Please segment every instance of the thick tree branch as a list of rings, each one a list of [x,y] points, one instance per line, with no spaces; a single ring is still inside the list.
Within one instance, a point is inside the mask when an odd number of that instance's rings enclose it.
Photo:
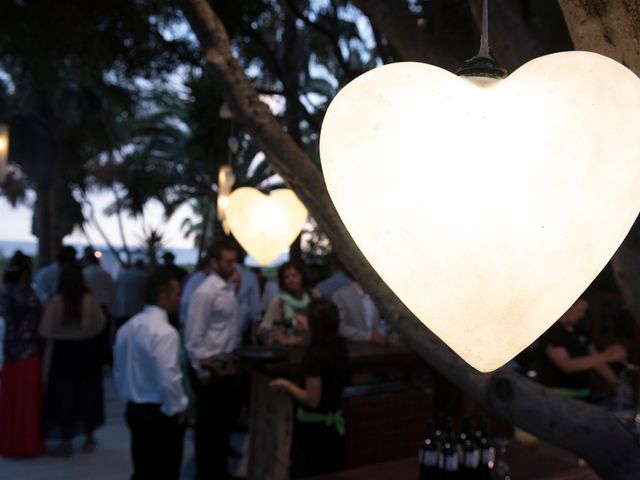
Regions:
[[[628,480],[637,479],[640,471],[640,463],[637,458],[638,452],[638,445],[632,434],[618,421],[599,407],[575,400],[567,399],[559,400],[555,393],[539,384],[531,382],[523,382],[518,374],[508,371],[499,371],[491,377],[489,405],[492,410],[501,414],[502,418],[523,420],[528,419],[526,424],[537,423],[537,429],[550,436],[543,438],[569,450],[586,459],[602,478],[607,480],[622,479]],[[527,431],[534,432],[528,426]],[[583,455],[588,452],[588,456]]]
[[[342,54],[339,44],[339,39],[337,34],[319,23],[311,21],[306,15],[297,8],[293,0],[287,0],[286,3],[289,9],[295,14],[297,18],[303,21],[305,25],[309,26],[312,29],[324,36],[331,44],[336,58],[344,72],[348,77],[353,78],[352,72],[351,72],[348,60]],[[337,15],[337,11],[334,10],[334,14]]]
[[[222,24],[205,0],[177,0],[179,5],[200,41],[210,74],[219,82],[226,99],[238,122],[242,124],[268,156],[273,166],[297,193],[321,228],[330,238],[335,249],[349,269],[372,295],[391,324],[409,345],[431,365],[475,399],[488,406],[498,415],[543,439],[570,450],[583,457],[601,474],[609,479],[636,478],[629,476],[629,472],[640,469],[640,449],[612,415],[582,404],[564,399],[514,373],[503,371],[492,374],[481,374],[470,367],[419,322],[386,286],[364,258],[345,229],[330,199],[320,172],[292,139],[282,129],[265,104],[260,101],[256,92],[231,52],[230,44]],[[606,436],[608,442],[598,442],[593,439]]]
[[[295,106],[296,113],[304,117],[311,127],[317,131],[320,131],[320,126],[314,117],[308,111],[300,100],[299,87],[295,83],[295,76],[286,74],[278,58],[266,40],[262,36],[260,32],[255,32],[250,30],[248,34],[256,43],[262,47],[268,60],[275,74],[282,84],[283,88],[283,92],[275,92],[275,94],[284,96],[288,103]],[[258,89],[259,93],[263,93],[266,89]]]
[[[605,55],[617,60],[630,68],[636,74],[640,74],[640,4],[636,1],[573,0],[558,0],[576,49],[592,51]]]
[[[338,218],[326,191],[320,172],[293,140],[282,129],[267,107],[260,99],[238,63],[232,56],[229,42],[222,24],[212,11],[205,0],[179,0],[178,2],[200,41],[209,72],[220,84],[225,93],[225,99],[234,114],[237,121],[244,126],[254,139],[271,159],[274,167],[310,207],[311,213],[324,228],[328,228],[336,223]]]
[[[559,3],[564,15],[570,34],[577,49],[597,52],[617,60],[629,67],[636,75],[640,75],[640,4],[636,1],[621,1],[607,2],[600,0],[560,0]],[[640,323],[640,251],[640,220],[637,219],[629,234],[612,259],[613,272],[624,298],[626,304],[630,309],[637,323]]]

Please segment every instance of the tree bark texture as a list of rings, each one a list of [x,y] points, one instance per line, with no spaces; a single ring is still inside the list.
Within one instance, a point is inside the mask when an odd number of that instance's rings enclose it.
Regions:
[[[349,269],[381,307],[384,316],[409,345],[432,366],[471,396],[508,421],[545,440],[567,449],[584,458],[605,478],[613,480],[635,478],[628,473],[640,471],[640,448],[612,415],[584,404],[564,399],[512,372],[500,371],[493,374],[481,374],[469,366],[412,315],[402,303],[388,288],[368,263],[354,243],[339,217],[329,197],[320,171],[283,129],[262,101],[232,54],[224,26],[205,0],[176,0],[199,40],[209,73],[219,84],[236,119],[252,136],[273,166],[305,204],[322,229],[329,237],[336,251]],[[597,440],[606,438],[605,443]]]
[[[38,237],[38,266],[41,267],[50,264],[55,258],[57,249],[55,243],[54,223],[55,221],[55,201],[54,188],[50,181],[42,181],[37,183],[36,190],[37,197],[36,204],[36,211],[33,216],[33,226],[32,230],[34,235]]]
[[[559,4],[563,12],[568,28],[576,49],[597,52],[619,61],[628,67],[637,74],[640,72],[640,3],[636,0],[559,0]]]
[[[636,75],[640,75],[640,2],[636,0],[558,0],[576,49],[591,51],[605,55],[621,62],[633,71]],[[626,303],[637,323],[640,323],[640,220],[637,219],[628,235],[612,259],[612,264],[614,275]]]

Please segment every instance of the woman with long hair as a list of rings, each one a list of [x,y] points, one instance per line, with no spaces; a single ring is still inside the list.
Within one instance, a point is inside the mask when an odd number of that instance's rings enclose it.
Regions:
[[[3,344],[4,362],[0,374],[0,455],[11,457],[36,455],[41,452],[40,418],[42,393],[41,376],[41,347],[38,330],[42,310],[36,294],[30,285],[32,269],[30,258],[18,250],[10,260],[4,275],[4,286],[0,291],[0,317],[5,318],[5,336]]]
[[[72,455],[71,439],[77,434],[85,434],[84,452],[92,452],[95,447],[93,432],[104,420],[102,374],[101,333],[106,325],[106,319],[102,309],[93,295],[85,287],[81,265],[74,262],[64,266],[60,274],[58,294],[51,299],[46,308],[39,331],[41,336],[48,341],[48,351],[45,363],[45,376],[47,387],[44,412],[44,428],[45,434],[62,438],[61,443],[51,453],[63,456]]]
[[[345,463],[345,445],[344,441],[345,425],[341,410],[343,390],[349,380],[349,363],[346,343],[338,334],[339,316],[337,308],[330,300],[320,299],[311,302],[308,307],[308,319],[311,341],[305,352],[301,366],[302,386],[290,380],[282,378],[270,381],[270,388],[287,392],[292,396],[296,403],[295,419],[291,456],[291,478],[297,478],[343,470]]]
[[[280,344],[289,345],[300,345],[304,343],[304,332],[308,331],[306,310],[313,296],[305,288],[303,269],[294,263],[286,262],[278,269],[278,280],[280,292],[272,301],[265,314],[263,319],[258,328],[258,337],[263,339],[266,333]]]

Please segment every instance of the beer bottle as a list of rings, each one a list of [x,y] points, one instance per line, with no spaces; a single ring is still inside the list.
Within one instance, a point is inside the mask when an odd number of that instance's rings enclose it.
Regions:
[[[439,448],[434,438],[433,421],[429,421],[427,434],[419,450],[420,476],[420,480],[437,480],[439,471],[438,465],[439,455]]]
[[[491,480],[495,461],[495,448],[490,438],[486,422],[481,422],[476,430],[476,442],[480,451],[480,462],[478,468],[478,473],[477,478],[480,480]]]
[[[453,426],[453,422],[451,418],[448,418],[441,452],[442,464],[443,465],[440,478],[444,480],[459,480],[460,470],[459,453],[456,446],[456,438]]]

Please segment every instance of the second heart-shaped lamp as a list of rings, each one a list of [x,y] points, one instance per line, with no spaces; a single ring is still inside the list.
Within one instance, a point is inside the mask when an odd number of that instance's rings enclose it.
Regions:
[[[585,51],[548,55],[529,62],[505,79],[457,76],[434,66],[415,63],[394,63],[365,73],[343,88],[330,105],[321,130],[320,149],[323,172],[331,198],[352,237],[376,271],[404,303],[433,332],[478,371],[491,371],[505,364],[552,325],[601,271],[627,234],[640,210],[640,81],[631,71],[611,59]]]
[[[307,210],[292,190],[286,189],[279,189],[272,191],[270,195],[266,195],[254,188],[248,187],[243,187],[235,190],[229,195],[229,201],[226,210],[226,219],[233,235],[243,248],[262,265],[268,265],[284,252],[299,235],[307,219]]]

